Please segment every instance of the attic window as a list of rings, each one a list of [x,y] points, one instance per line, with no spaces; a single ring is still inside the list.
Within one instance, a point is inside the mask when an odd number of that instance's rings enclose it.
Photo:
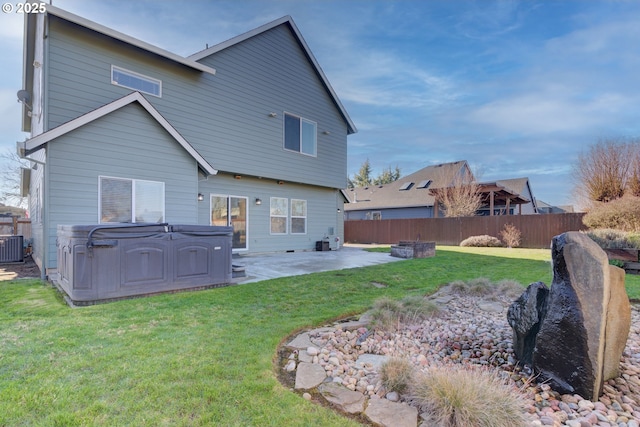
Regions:
[[[162,81],[131,71],[112,65],[111,70],[111,82],[115,85],[124,87],[159,97],[162,97]]]
[[[430,180],[422,180],[417,186],[418,189],[426,189],[431,185],[432,181]]]
[[[413,185],[415,183],[411,182],[405,182],[399,189],[399,191],[402,191],[410,189]]]

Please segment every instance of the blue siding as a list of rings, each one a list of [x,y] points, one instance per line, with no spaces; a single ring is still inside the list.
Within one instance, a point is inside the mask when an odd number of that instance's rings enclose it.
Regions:
[[[165,220],[172,223],[197,223],[197,163],[139,104],[131,104],[53,141],[48,145],[47,181],[49,201],[46,231],[49,239],[48,268],[56,268],[56,240],[57,224],[97,224],[99,220],[98,207],[98,176],[108,176],[165,182]]]
[[[228,195],[248,198],[248,224],[249,228],[248,243],[249,252],[269,252],[293,250],[313,250],[316,242],[328,234],[330,228],[334,227],[334,233],[342,239],[343,235],[342,223],[339,228],[337,222],[342,220],[342,206],[336,190],[299,184],[288,184],[278,185],[276,181],[265,179],[255,179],[249,178],[235,179],[232,175],[220,174],[200,183],[200,192],[205,195],[204,201],[198,204],[199,223],[207,225],[210,221],[210,195]],[[280,197],[289,199],[301,199],[307,201],[307,233],[303,235],[296,234],[278,235],[270,235],[270,197]],[[263,201],[261,205],[254,204],[257,197]]]
[[[131,90],[110,84],[111,64],[115,65],[161,80],[163,85],[162,99],[148,94],[147,98],[192,145],[218,170],[340,189],[346,187],[347,125],[287,26],[282,25],[200,61],[217,69],[215,76],[199,72],[170,62],[64,21],[52,17],[48,42],[48,130],[127,94]],[[283,111],[290,112],[316,122],[318,126],[318,149],[316,158],[283,150]],[[271,112],[278,113],[276,118],[268,117]]]

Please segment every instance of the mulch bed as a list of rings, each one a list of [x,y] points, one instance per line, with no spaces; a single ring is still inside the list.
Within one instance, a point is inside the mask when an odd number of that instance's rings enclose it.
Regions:
[[[41,274],[40,270],[31,257],[29,256],[21,263],[8,263],[0,264],[0,281],[19,279],[24,278],[40,278]]]

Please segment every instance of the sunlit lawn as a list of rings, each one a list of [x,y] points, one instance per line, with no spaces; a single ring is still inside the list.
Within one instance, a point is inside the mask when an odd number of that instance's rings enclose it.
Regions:
[[[53,426],[95,425],[100,426],[212,426],[344,426],[357,424],[326,408],[309,402],[281,385],[276,378],[274,363],[278,344],[296,330],[366,310],[374,300],[383,296],[399,298],[408,294],[428,294],[449,281],[485,277],[492,280],[513,279],[525,285],[540,280],[550,283],[551,275],[548,250],[507,249],[474,249],[439,246],[435,258],[403,261],[369,267],[299,276],[210,290],[157,296],[73,309],[67,307],[54,289],[37,281],[0,282],[0,426],[38,425]],[[628,276],[629,296],[640,298],[640,279]],[[372,282],[387,284],[385,288],[375,287]]]

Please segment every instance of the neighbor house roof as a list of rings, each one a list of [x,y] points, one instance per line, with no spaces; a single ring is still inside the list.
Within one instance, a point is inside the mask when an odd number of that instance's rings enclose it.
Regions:
[[[96,120],[108,114],[135,102],[142,106],[195,160],[200,168],[208,175],[213,175],[217,174],[217,170],[199,154],[189,142],[163,117],[143,95],[138,92],[132,92],[132,93],[109,103],[87,113],[28,140],[18,143],[24,151],[26,155],[38,150],[47,143],[57,138]]]
[[[307,58],[311,63],[324,86],[329,93],[344,119],[348,125],[348,134],[352,134],[357,132],[355,125],[349,116],[330,83],[293,20],[292,17],[287,15],[264,25],[230,39],[189,56],[190,60],[197,61],[228,48],[281,25],[287,25],[293,33],[297,41]]]
[[[466,161],[456,161],[458,162],[447,163],[429,166],[411,174],[401,178],[394,182],[382,185],[373,185],[366,187],[349,188],[344,191],[350,203],[344,205],[345,211],[356,210],[434,206],[435,197],[429,193],[429,189],[451,186],[455,176],[466,171],[471,172]]]

